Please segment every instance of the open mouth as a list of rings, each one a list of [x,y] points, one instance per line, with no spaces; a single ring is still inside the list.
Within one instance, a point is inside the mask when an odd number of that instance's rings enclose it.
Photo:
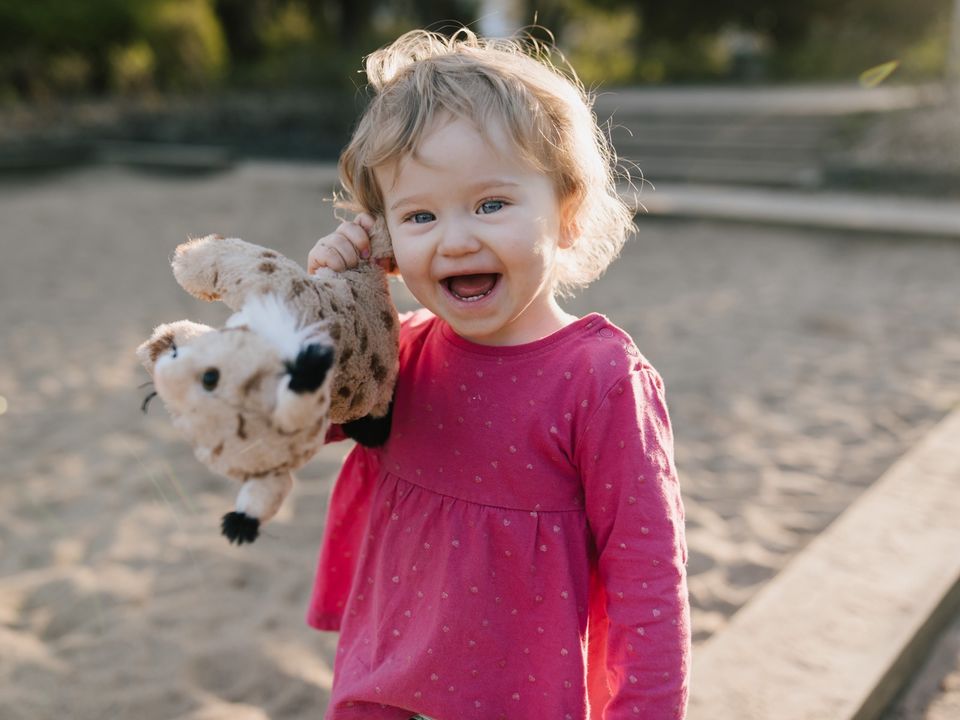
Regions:
[[[458,300],[466,302],[476,302],[489,295],[496,287],[501,276],[495,273],[483,273],[481,274],[469,274],[452,276],[444,279],[442,283],[451,295]]]

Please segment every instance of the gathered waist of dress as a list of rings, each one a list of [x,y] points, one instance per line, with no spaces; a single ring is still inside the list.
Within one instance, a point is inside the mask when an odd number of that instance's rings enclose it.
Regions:
[[[582,494],[575,489],[550,488],[527,486],[506,476],[487,479],[481,476],[467,477],[453,473],[430,476],[423,474],[409,476],[396,468],[382,467],[380,472],[381,480],[399,482],[411,489],[415,489],[454,501],[459,501],[484,507],[521,512],[566,512],[581,513],[585,511]]]

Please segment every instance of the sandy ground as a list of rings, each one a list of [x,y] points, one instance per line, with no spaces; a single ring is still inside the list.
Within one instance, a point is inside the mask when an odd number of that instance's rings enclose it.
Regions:
[[[883,716],[880,720],[956,720],[960,715],[960,615],[943,632],[914,679]]]
[[[226,309],[193,300],[179,289],[168,270],[168,255],[185,237],[214,231],[241,236],[303,260],[312,240],[334,224],[323,184],[308,172],[241,169],[225,175],[189,179],[140,175],[117,169],[99,168],[0,185],[0,426],[0,716],[5,720],[132,718],[143,720],[295,719],[320,716],[330,686],[335,636],[310,631],[303,622],[328,493],[345,446],[328,447],[302,473],[281,515],[253,547],[233,548],[218,533],[218,517],[231,506],[234,487],[204,471],[174,433],[159,403],[141,416],[144,374],[131,352],[156,323],[186,317],[219,324]],[[575,312],[599,310],[628,330],[666,379],[688,514],[689,566],[696,643],[704,640],[960,399],[960,245],[950,242],[858,236],[646,218],[640,237],[597,285],[568,306]]]

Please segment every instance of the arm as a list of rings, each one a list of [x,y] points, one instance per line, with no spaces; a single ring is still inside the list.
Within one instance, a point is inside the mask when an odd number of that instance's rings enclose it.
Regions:
[[[183,243],[176,248],[172,261],[173,272],[179,284],[194,297],[209,301],[220,300],[233,310],[239,310],[249,295],[273,292],[284,296],[294,284],[303,283],[304,272],[295,262],[273,250],[238,239],[210,235]]]
[[[588,522],[597,546],[598,564],[590,631],[592,644],[602,652],[593,665],[588,681],[593,715],[604,720],[640,717],[659,720],[685,717],[690,644],[689,611],[686,582],[683,513],[673,455],[672,435],[660,378],[651,368],[635,368],[608,391],[577,443],[576,458],[584,486]]]

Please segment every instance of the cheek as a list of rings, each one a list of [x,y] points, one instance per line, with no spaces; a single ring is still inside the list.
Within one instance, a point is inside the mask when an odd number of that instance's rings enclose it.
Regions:
[[[400,273],[406,279],[410,279],[414,276],[422,275],[426,270],[428,262],[427,252],[412,239],[394,236],[393,250],[395,260]]]

